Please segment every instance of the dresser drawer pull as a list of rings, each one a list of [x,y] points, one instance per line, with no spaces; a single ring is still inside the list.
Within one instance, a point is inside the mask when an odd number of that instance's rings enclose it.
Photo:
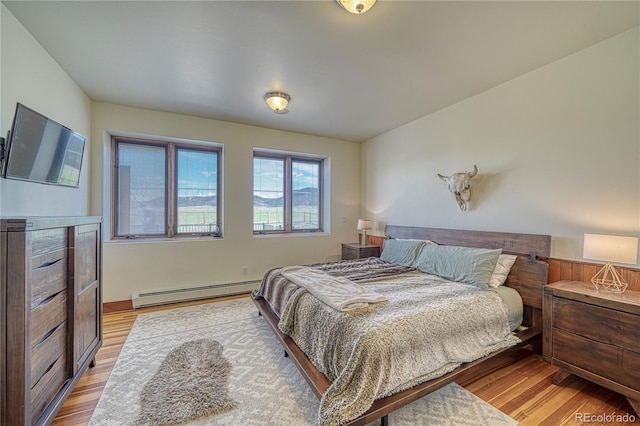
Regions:
[[[64,289],[60,291],[51,295],[45,299],[37,305],[32,308],[32,310],[44,305],[48,303],[62,292],[66,291],[66,289]]]
[[[59,329],[65,325],[64,320],[63,322],[56,326],[44,335],[32,348],[33,351],[35,349],[45,341]]]
[[[31,387],[32,391],[37,385],[43,377],[45,377],[48,372],[53,368],[57,361],[56,359],[43,373],[41,377],[39,378],[37,382],[32,385]]]
[[[38,266],[36,269],[46,268],[55,264],[63,260],[63,258],[59,258],[59,259],[50,262],[46,262]]]

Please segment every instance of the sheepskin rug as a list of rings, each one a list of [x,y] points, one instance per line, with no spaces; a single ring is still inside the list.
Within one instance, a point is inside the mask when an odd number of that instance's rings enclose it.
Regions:
[[[163,361],[155,374],[146,384],[141,393],[141,412],[137,423],[143,425],[169,425],[225,412],[236,408],[238,404],[228,396],[228,382],[232,366],[230,362],[223,357],[223,347],[218,341],[209,339],[200,339],[187,342],[172,350]]]

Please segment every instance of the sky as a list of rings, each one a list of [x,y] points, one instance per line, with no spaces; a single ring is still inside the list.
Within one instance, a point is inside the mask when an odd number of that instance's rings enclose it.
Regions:
[[[217,195],[218,153],[214,152],[196,151],[178,150],[178,196],[208,196]]]
[[[217,194],[218,153],[206,151],[177,149],[178,165],[178,197],[191,196],[212,196]],[[132,177],[132,185],[141,187],[156,188],[163,186],[165,177],[164,173],[165,151],[164,147],[120,144],[120,165],[131,165]],[[266,198],[277,198],[283,196],[284,182],[284,159],[254,158],[254,195]],[[305,188],[318,188],[319,176],[319,162],[292,161],[292,187],[294,191]]]
[[[275,198],[282,197],[284,186],[284,161],[281,159],[276,159],[254,158],[254,195],[266,198]],[[318,183],[319,167],[318,163],[294,161],[292,165],[292,189],[295,190],[312,187],[318,189]]]

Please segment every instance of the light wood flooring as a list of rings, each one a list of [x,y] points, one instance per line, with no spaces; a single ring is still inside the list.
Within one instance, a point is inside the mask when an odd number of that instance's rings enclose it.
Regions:
[[[523,426],[549,425],[547,426],[587,424],[579,416],[591,415],[632,414],[636,416],[636,426],[640,422],[629,404],[623,396],[574,376],[570,376],[559,386],[552,385],[551,378],[558,369],[545,362],[538,356],[525,349],[504,360],[504,366],[493,373],[470,383],[459,383],[476,395],[488,402],[516,420]],[[211,302],[209,300],[105,314],[103,318],[104,330],[104,342],[96,358],[96,366],[90,369],[81,379],[54,421],[52,426],[85,426],[89,420],[137,315],[143,313]],[[593,422],[591,424],[611,424],[613,423]],[[614,423],[619,426],[633,423]],[[229,300],[235,296],[215,300]]]

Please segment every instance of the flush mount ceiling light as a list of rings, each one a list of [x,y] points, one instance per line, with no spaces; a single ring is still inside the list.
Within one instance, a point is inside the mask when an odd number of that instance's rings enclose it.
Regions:
[[[275,113],[280,114],[284,114],[288,112],[286,108],[290,100],[290,96],[283,92],[269,92],[264,95],[264,98],[267,104]]]
[[[375,4],[376,0],[336,0],[342,7],[351,13],[356,14],[361,14],[367,11]]]

